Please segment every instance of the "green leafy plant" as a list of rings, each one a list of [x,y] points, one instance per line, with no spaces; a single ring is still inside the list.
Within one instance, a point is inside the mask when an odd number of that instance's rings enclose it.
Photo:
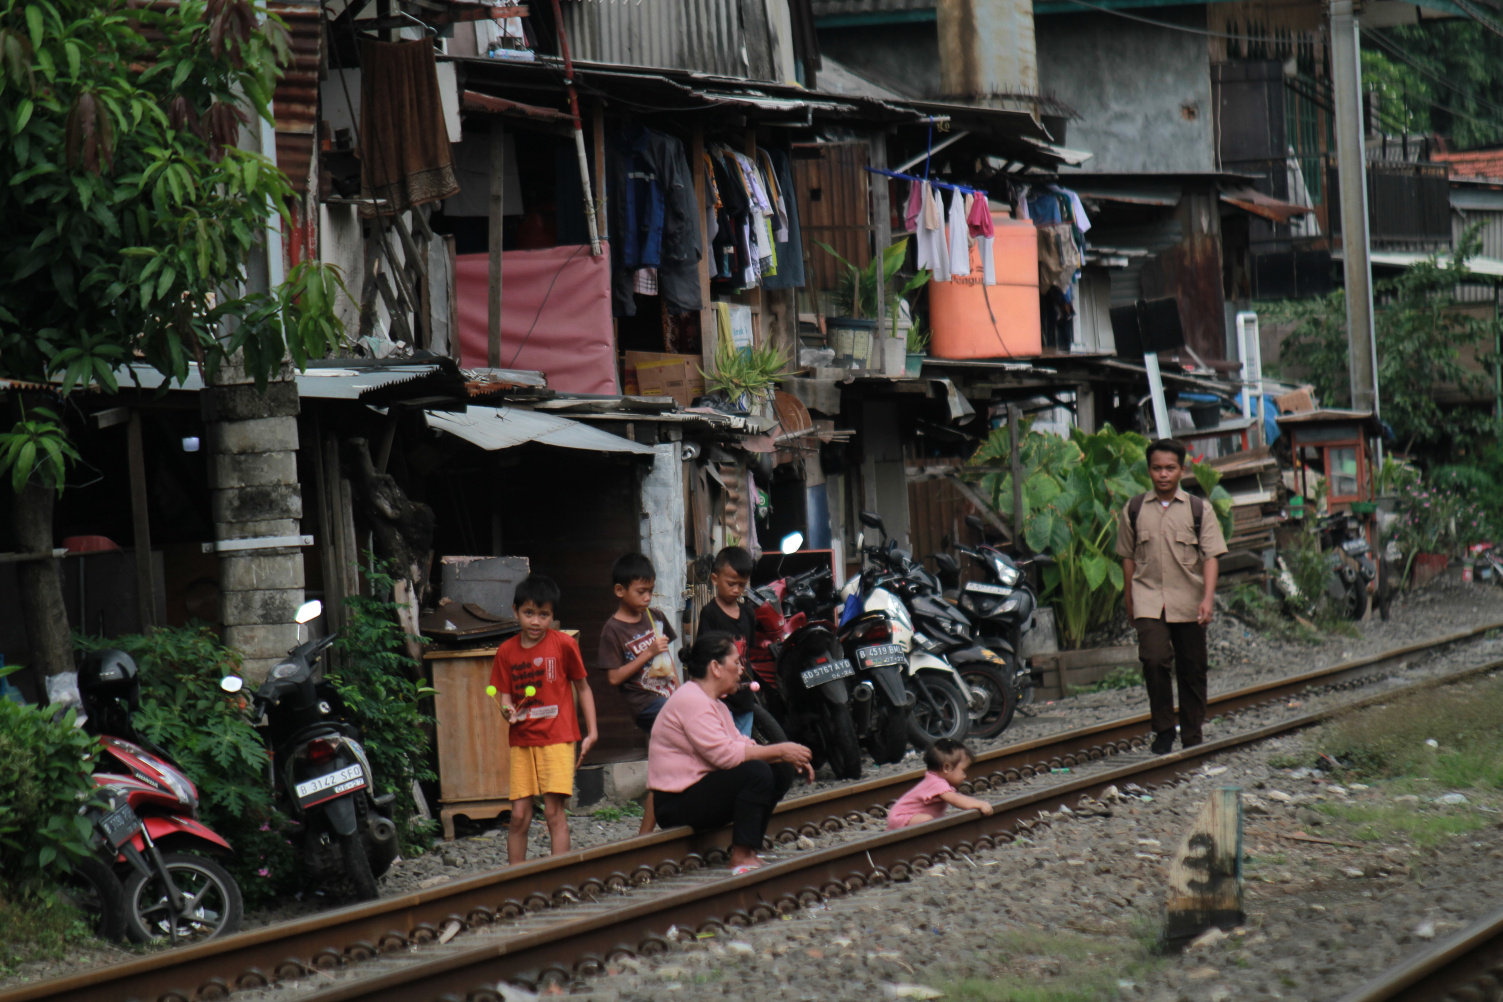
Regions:
[[[896,279],[906,257],[909,238],[905,236],[888,247],[863,267],[859,267],[842,256],[826,243],[815,241],[819,246],[837,260],[844,268],[837,281],[832,306],[839,313],[850,317],[882,320],[889,309],[895,318],[898,312],[894,304],[925,285],[930,280],[930,271],[921,270],[898,286]]]
[[[1225,539],[1231,538],[1233,527],[1231,512],[1233,500],[1230,494],[1220,484],[1222,477],[1221,472],[1208,463],[1187,457],[1188,471],[1193,481],[1193,485],[1181,485],[1194,487],[1192,493],[1197,493],[1210,504],[1217,519]]]
[[[772,387],[785,376],[784,371],[790,359],[787,354],[772,346],[753,347],[743,350],[737,349],[729,337],[722,334],[716,345],[713,373],[700,369],[705,378],[707,390],[722,392],[733,404],[746,398],[748,403],[765,396]]]
[[[168,751],[200,791],[200,820],[229,840],[236,854],[226,862],[251,906],[267,904],[303,886],[302,862],[284,836],[289,821],[275,808],[268,752],[248,717],[245,694],[226,695],[218,686],[222,677],[241,672],[240,653],[222,645],[209,627],[160,628],[149,634],[109,638],[76,637],[81,649],[120,648],[137,661],[142,699],[133,721],[144,737]]]
[[[1118,432],[1109,424],[1091,435],[1074,428],[1069,439],[1032,431],[1030,422],[1023,430],[1020,444],[1024,511],[1021,519],[1024,541],[1035,552],[1049,552],[1055,562],[1043,568],[1044,591],[1041,600],[1053,603],[1058,614],[1061,632],[1067,647],[1080,648],[1089,632],[1115,615],[1124,584],[1122,569],[1115,552],[1118,513],[1130,498],[1150,487],[1144,451],[1149,440],[1134,432]],[[981,476],[981,486],[1004,517],[1013,517],[1013,493],[1008,429],[996,429],[972,457],[971,464],[997,467]]]
[[[906,354],[927,354],[930,346],[930,334],[921,319],[914,321],[913,326],[909,328],[906,340]]]
[[[345,623],[333,648],[338,658],[327,676],[340,695],[353,722],[358,728],[378,784],[378,793],[394,793],[393,811],[402,851],[409,856],[420,854],[431,845],[432,824],[415,820],[417,814],[412,783],[436,778],[430,766],[431,744],[428,733],[433,719],[423,711],[422,702],[436,691],[410,681],[413,667],[405,652],[406,636],[397,619],[397,607],[391,599],[393,579],[389,571],[368,560],[367,574],[373,595],[354,595],[347,597]]]
[[[54,720],[54,707],[22,705],[8,699],[0,699],[0,845],[5,863],[0,869],[0,886],[10,896],[35,896],[72,869],[73,862],[91,854],[89,823],[79,815],[79,808],[93,795],[94,787],[90,777],[95,740],[75,726],[76,712],[71,708]]]
[[[20,495],[29,480],[33,479],[61,494],[64,488],[67,460],[77,460],[80,456],[68,439],[56,412],[44,407],[34,407],[27,417],[22,403],[22,418],[7,431],[0,432],[0,474],[9,472],[13,490]]]

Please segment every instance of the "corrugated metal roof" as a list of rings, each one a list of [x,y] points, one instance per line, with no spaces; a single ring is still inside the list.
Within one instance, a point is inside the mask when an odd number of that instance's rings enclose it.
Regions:
[[[360,400],[364,393],[444,371],[442,364],[419,362],[399,364],[359,365],[355,359],[349,365],[311,364],[306,371],[293,373],[300,397],[312,399],[329,399]],[[195,392],[205,388],[197,363],[190,363],[186,380],[183,384],[171,381],[150,365],[135,363],[125,367],[118,378],[123,388],[135,386],[152,390],[164,387]],[[494,385],[543,386],[544,381],[540,373],[503,370],[477,370],[500,374]],[[460,384],[460,392],[466,392],[468,385],[483,386],[478,383]]]
[[[1451,255],[1447,253],[1430,254],[1420,252],[1374,251],[1369,254],[1371,264],[1392,267],[1407,268],[1428,260],[1433,256],[1440,267],[1448,269],[1453,267]],[[1467,258],[1466,267],[1474,275],[1492,278],[1503,278],[1503,259],[1479,256]],[[1344,254],[1340,249],[1332,252],[1332,260],[1344,260]]]
[[[272,109],[275,122],[277,163],[299,194],[306,194],[311,182],[313,162],[316,155],[320,68],[323,39],[322,15],[319,3],[314,0],[273,0],[268,9],[283,19],[287,28],[292,59],[277,83],[273,95]]]
[[[447,432],[489,451],[501,450],[532,442],[558,447],[594,451],[652,455],[655,451],[650,447],[563,417],[519,408],[487,408],[475,407],[462,414],[426,411],[425,416],[430,427]]]
[[[636,66],[693,70],[761,80],[778,79],[771,59],[766,17],[743,16],[743,5],[736,0],[653,0],[647,3],[563,3],[563,18],[574,59]]]

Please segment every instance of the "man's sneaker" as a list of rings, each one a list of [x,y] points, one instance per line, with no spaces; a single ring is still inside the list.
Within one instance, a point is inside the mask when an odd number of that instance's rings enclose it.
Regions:
[[[1158,755],[1166,754],[1172,751],[1176,733],[1173,728],[1156,734],[1150,748],[1152,753]]]

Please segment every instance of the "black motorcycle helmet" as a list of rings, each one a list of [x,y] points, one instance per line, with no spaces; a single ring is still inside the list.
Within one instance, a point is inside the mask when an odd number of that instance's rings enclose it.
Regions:
[[[133,712],[140,707],[140,689],[137,664],[126,652],[116,649],[102,649],[87,654],[80,663],[77,682],[80,696],[85,712],[93,717],[111,703],[123,706],[127,712]]]

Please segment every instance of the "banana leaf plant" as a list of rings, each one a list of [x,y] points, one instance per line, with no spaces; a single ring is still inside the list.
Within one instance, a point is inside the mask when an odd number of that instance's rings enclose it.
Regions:
[[[896,332],[898,310],[891,306],[926,284],[930,278],[929,270],[921,270],[898,286],[895,281],[906,257],[909,238],[903,237],[876,256],[864,267],[857,267],[824,242],[816,241],[819,246],[837,260],[845,269],[837,279],[837,286],[832,295],[832,307],[839,314],[854,318],[877,319],[879,333],[882,320],[889,309],[893,318],[892,333]],[[881,271],[880,286],[884,294],[878,302],[879,266]]]
[[[1032,552],[1049,554],[1055,562],[1043,568],[1043,601],[1051,603],[1057,611],[1062,640],[1069,649],[1081,647],[1090,631],[1110,621],[1117,611],[1124,585],[1121,563],[1115,552],[1118,514],[1132,497],[1151,488],[1144,451],[1149,439],[1134,432],[1118,432],[1109,423],[1093,434],[1073,428],[1069,439],[1033,431],[1029,421],[1020,439],[1023,489],[1023,540]],[[993,467],[981,477],[981,486],[999,512],[1011,520],[1014,511],[1008,429],[996,429],[971,460],[971,465]],[[1197,485],[1210,502],[1227,533],[1231,498],[1219,485],[1220,474],[1206,463],[1191,467]]]

